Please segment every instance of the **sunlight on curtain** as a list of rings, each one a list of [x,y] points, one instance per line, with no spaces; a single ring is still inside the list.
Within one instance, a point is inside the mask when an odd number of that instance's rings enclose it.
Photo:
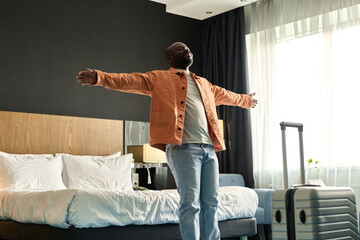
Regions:
[[[304,123],[304,142],[305,160],[311,158],[319,161],[322,172],[318,173],[315,169],[308,171],[307,178],[320,178],[329,186],[351,186],[357,193],[357,199],[360,200],[360,156],[358,152],[360,147],[360,111],[358,106],[360,102],[360,66],[359,62],[360,50],[360,1],[339,1],[277,0],[267,1],[264,0],[251,4],[251,32],[247,37],[247,45],[249,68],[250,90],[257,92],[259,106],[252,111],[252,120],[254,175],[257,187],[283,188],[282,169],[281,134],[279,122],[283,121]],[[297,184],[300,173],[299,168],[298,131],[289,127],[286,132],[289,175],[289,184]]]

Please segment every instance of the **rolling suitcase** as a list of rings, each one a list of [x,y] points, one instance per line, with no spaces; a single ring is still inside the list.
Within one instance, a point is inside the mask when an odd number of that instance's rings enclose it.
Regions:
[[[272,199],[272,237],[274,240],[287,239],[291,240],[308,239],[359,239],[358,232],[358,224],[357,220],[355,195],[351,188],[345,187],[321,187],[302,184],[296,187],[291,187],[290,189],[278,190],[274,192]],[[283,145],[284,177],[285,188],[287,188],[287,175],[286,152],[285,133],[286,127],[296,127],[299,131],[300,157],[301,166],[301,179],[304,184],[305,179],[304,171],[303,150],[302,135],[303,125],[296,123],[288,123],[282,122],[281,124]]]

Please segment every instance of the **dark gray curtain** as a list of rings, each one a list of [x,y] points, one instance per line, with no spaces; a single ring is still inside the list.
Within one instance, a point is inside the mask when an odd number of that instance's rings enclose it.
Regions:
[[[244,21],[244,8],[239,8],[203,21],[202,30],[203,64],[203,74],[212,84],[220,86],[237,93],[246,94],[250,94],[249,90],[247,68]],[[224,134],[227,150],[218,153],[220,173],[239,173],[243,175],[247,187],[254,187],[252,152],[251,130],[250,117],[250,110],[246,110],[238,107],[220,106],[218,109],[219,118],[224,120]]]

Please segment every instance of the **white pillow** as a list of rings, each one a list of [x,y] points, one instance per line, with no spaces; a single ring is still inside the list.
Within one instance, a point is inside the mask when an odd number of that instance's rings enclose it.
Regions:
[[[13,188],[40,189],[53,190],[66,188],[62,180],[61,175],[63,167],[63,164],[60,157],[55,157],[50,154],[8,154],[0,151],[0,188],[12,187]]]
[[[108,159],[121,156],[121,151],[120,151],[110,155],[103,156],[85,155],[75,155],[64,153],[58,153],[54,156],[61,156],[63,158],[62,156],[72,156],[73,158],[82,159],[96,160],[101,159]],[[63,168],[62,176],[62,180],[65,185],[66,186],[68,187],[69,186],[68,173],[66,167]],[[64,161],[65,160],[63,160],[63,164],[65,164]]]
[[[133,155],[129,154],[121,156],[114,157],[114,155],[102,157],[98,156],[79,156],[67,154],[61,154],[64,165],[64,174],[67,178],[67,182],[65,184],[68,188],[79,189],[87,189],[92,188],[124,190],[132,190],[131,175],[131,166]]]

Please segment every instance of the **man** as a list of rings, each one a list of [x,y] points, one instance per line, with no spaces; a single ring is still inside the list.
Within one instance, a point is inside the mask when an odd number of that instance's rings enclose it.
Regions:
[[[166,151],[167,161],[175,179],[180,197],[179,221],[181,236],[185,240],[208,239],[221,239],[216,216],[218,189],[218,162],[215,151],[224,150],[225,146],[218,122],[215,106],[223,104],[249,108],[256,106],[257,100],[253,98],[254,94],[244,95],[234,93],[212,84],[205,79],[197,76],[189,71],[189,67],[193,64],[193,54],[184,43],[176,42],[166,49],[165,56],[170,66],[169,71],[153,71],[145,73],[106,73],[101,71],[88,69],[79,73],[76,78],[80,83],[85,84],[103,86],[107,88],[121,91],[152,96],[150,120],[150,144],[154,147]]]

